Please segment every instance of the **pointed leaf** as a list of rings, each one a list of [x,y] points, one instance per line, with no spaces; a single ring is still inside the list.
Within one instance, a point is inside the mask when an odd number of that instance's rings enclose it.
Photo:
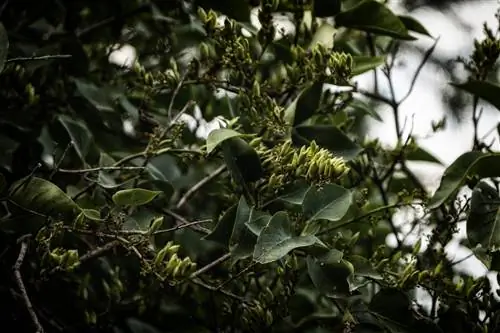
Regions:
[[[92,83],[84,81],[79,79],[73,78],[73,80],[79,93],[99,111],[110,112],[114,112],[114,104],[112,99],[109,93],[103,89],[98,87]]]
[[[483,81],[471,79],[469,81],[461,84],[453,83],[449,83],[455,87],[464,90],[488,102],[500,110],[500,85],[487,81]]]
[[[230,239],[233,231],[238,204],[234,204],[228,209],[226,211],[220,219],[217,224],[214,230],[208,235],[204,237],[204,239],[216,242],[228,248],[229,248]]]
[[[21,207],[29,211],[48,216],[59,217],[57,216],[76,217],[81,210],[79,206],[63,191],[56,185],[44,179],[36,177],[27,177],[13,183],[9,190],[9,200]]]
[[[263,176],[263,171],[259,155],[257,153],[246,141],[238,137],[233,137],[224,141],[222,144],[224,159],[229,170],[237,183],[242,186],[248,182],[255,182]]]
[[[286,212],[278,212],[271,218],[265,228],[261,232],[256,243],[253,255],[255,261],[263,264],[272,262],[280,259],[293,250],[297,248],[310,246],[316,243],[317,238],[313,236],[292,236],[291,223]]]
[[[418,147],[418,148],[406,154],[406,157],[408,160],[423,161],[435,163],[443,165],[443,163],[438,159],[426,150],[420,147]]]
[[[333,48],[334,44],[334,38],[336,30],[333,26],[327,23],[323,23],[316,31],[309,45],[309,49],[313,49],[316,45],[320,44],[326,48],[329,49]]]
[[[398,17],[408,30],[428,36],[432,38],[432,36],[422,24],[417,20],[412,17],[408,16],[399,15]]]
[[[285,111],[285,119],[291,126],[295,126],[303,122],[311,117],[317,109],[319,105],[322,93],[323,83],[319,82],[315,82],[308,85],[304,89],[299,95],[288,107]]]
[[[101,221],[104,219],[101,219],[100,212],[94,209],[82,209],[82,214],[87,218],[94,221]]]
[[[500,176],[500,153],[493,153],[489,154],[476,151],[471,151],[463,154],[454,161],[445,171],[439,185],[438,189],[430,200],[428,207],[431,209],[438,207],[451,197],[465,182],[468,176],[476,175],[480,178],[492,177],[496,177]]]
[[[152,191],[144,189],[138,188],[134,188],[132,189],[128,189],[119,191],[115,193],[112,197],[114,203],[120,206],[138,206],[146,204],[150,202],[155,198],[162,192],[158,191]]]
[[[355,112],[359,112],[365,115],[367,115],[375,119],[380,122],[383,122],[383,120],[377,112],[371,107],[362,101],[357,99],[353,99],[349,104],[349,107],[353,109],[354,109]]]
[[[307,268],[309,276],[315,287],[322,293],[328,296],[334,296],[336,291],[345,293],[350,291],[350,283],[349,279],[353,273],[353,266],[347,261],[342,258],[342,252],[333,249],[319,258],[307,257]]]
[[[0,25],[0,73],[3,71],[7,58],[9,47],[9,41],[7,32],[3,24],[1,22]]]
[[[250,220],[251,209],[248,205],[244,197],[242,195],[238,204],[236,213],[234,225],[230,241],[230,246],[235,245],[240,241],[240,237],[243,232],[246,229],[245,224]]]
[[[414,40],[415,38],[409,35],[407,29],[401,20],[385,5],[373,0],[366,0],[346,11],[339,13],[335,18],[336,25],[340,26],[392,37],[405,40]]]
[[[242,134],[236,131],[229,129],[223,128],[221,129],[217,129],[210,132],[208,136],[206,141],[206,145],[207,153],[209,154],[219,145],[224,141],[230,138],[234,137],[238,137],[242,136]]]
[[[73,143],[73,147],[82,161],[85,161],[90,148],[92,137],[91,133],[84,123],[75,120],[65,115],[59,115],[59,121],[67,132],[70,138]]]
[[[319,189],[311,188],[306,195],[303,205],[303,210],[305,214],[309,215],[311,220],[315,220],[322,219],[334,222],[342,219],[347,212],[352,202],[352,192],[340,186],[333,184],[327,184]]]
[[[359,255],[351,255],[350,257],[349,255],[349,260],[352,264],[354,267],[356,277],[357,276],[366,277],[372,279],[380,280],[384,278],[377,272],[372,265],[370,261],[366,258]]]
[[[467,220],[467,234],[471,247],[473,248],[480,244],[484,248],[494,252],[500,249],[500,197],[497,190],[482,180],[475,187],[472,193],[470,205],[470,211]]]
[[[353,56],[353,62],[354,62],[352,70],[352,75],[354,76],[359,75],[376,68],[384,64],[385,62],[385,57],[383,56],[374,56],[376,57],[368,56]]]
[[[253,233],[257,236],[261,233],[262,229],[268,224],[271,217],[268,213],[257,210],[253,208],[252,208],[249,220],[246,224],[247,228]]]
[[[284,194],[278,197],[277,199],[294,205],[302,205],[305,197],[310,188],[310,186],[306,184],[302,184],[299,188],[295,189],[292,191]]]
[[[295,144],[306,145],[314,140],[320,146],[331,151],[334,155],[342,157],[347,160],[350,160],[356,157],[361,151],[361,147],[355,143],[344,133],[335,126],[323,125],[317,125],[311,126],[301,125],[294,128],[292,132],[292,138]]]

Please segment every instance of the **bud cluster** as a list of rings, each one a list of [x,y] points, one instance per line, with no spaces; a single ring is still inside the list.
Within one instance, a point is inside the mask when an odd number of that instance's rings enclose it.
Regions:
[[[288,140],[270,149],[265,148],[260,142],[261,138],[257,138],[251,141],[250,145],[256,148],[262,160],[263,167],[270,175],[264,187],[271,192],[275,192],[285,185],[295,180],[304,179],[309,182],[318,184],[334,182],[347,173],[349,169],[345,162],[341,157],[336,157],[328,150],[318,146],[315,141],[311,141],[309,145],[298,148],[292,146],[291,140]]]
[[[182,260],[178,255],[179,245],[176,245],[170,240],[160,251],[158,251],[153,260],[153,265],[156,271],[163,279],[167,279],[174,282],[182,279],[190,275],[196,268],[196,263],[192,262],[189,257],[184,257]]]

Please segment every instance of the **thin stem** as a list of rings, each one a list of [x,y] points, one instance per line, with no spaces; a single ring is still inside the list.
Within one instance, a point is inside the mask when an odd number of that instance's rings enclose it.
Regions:
[[[40,322],[28,295],[25,285],[22,278],[21,271],[21,267],[24,261],[28,248],[28,244],[27,239],[32,235],[25,235],[18,240],[21,244],[21,246],[18,257],[13,267],[14,273],[15,281],[20,291],[27,310],[36,329],[36,333],[41,333],[45,331],[44,330]]]
[[[226,169],[226,165],[222,165],[214,171],[202,179],[187,191],[178,202],[176,206],[176,210],[182,208],[191,197],[204,186],[219,175],[223,173]]]
[[[6,60],[5,63],[17,62],[28,61],[43,61],[55,59],[62,59],[71,58],[72,56],[73,55],[65,54],[61,54],[59,55],[51,55],[39,56],[25,57],[21,57],[11,58]]]
[[[57,172],[63,173],[74,174],[87,173],[91,172],[106,171],[114,171],[139,170],[143,170],[144,168],[143,167],[129,166],[109,166],[107,167],[100,167],[84,169],[77,169],[73,170],[69,169],[58,169]]]
[[[201,268],[194,272],[189,276],[189,279],[192,279],[202,274],[219,264],[222,263],[227,260],[231,257],[231,253],[227,253],[218,258]]]

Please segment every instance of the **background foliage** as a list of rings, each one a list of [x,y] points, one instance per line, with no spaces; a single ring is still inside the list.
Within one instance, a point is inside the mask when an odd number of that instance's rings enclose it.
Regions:
[[[403,136],[404,123],[397,117],[400,105],[410,95],[422,67],[431,59],[435,45],[425,52],[405,98],[395,99],[391,73],[400,50],[418,38],[435,38],[415,19],[393,13],[383,2],[338,0],[292,1],[107,1],[5,1],[0,8],[0,99],[3,106],[0,119],[0,270],[0,323],[23,331],[70,332],[421,332],[495,332],[500,329],[498,293],[487,278],[474,279],[456,271],[444,252],[460,221],[467,221],[467,244],[490,270],[499,270],[498,166],[500,157],[475,131],[472,150],[459,157],[444,173],[437,191],[431,195],[407,166],[410,161],[440,163],[411,136]],[[468,81],[451,83],[457,90],[474,96],[472,118],[476,129],[481,119],[480,98],[500,109],[499,86],[492,79],[500,49],[497,27],[484,27],[484,39],[476,41],[473,55],[459,61],[469,72]],[[396,148],[382,147],[377,140],[367,140],[357,126],[368,117],[379,119],[375,103],[387,104],[395,114]],[[357,87],[351,78],[377,68],[387,77],[391,93],[389,97]],[[181,121],[184,115],[200,112],[206,120],[219,119],[226,125],[201,139]],[[411,228],[432,227],[432,235],[414,244],[398,237],[397,217],[402,215]],[[138,60],[130,67],[110,64],[109,54],[126,43],[138,51]],[[292,32],[279,31],[272,22],[277,14],[285,15],[294,25]],[[397,247],[386,246],[387,235],[396,234]],[[260,28],[250,24],[251,12],[257,12]],[[428,299],[416,297],[417,290],[427,291]],[[468,187],[473,195],[465,198],[460,190]],[[442,130],[444,124],[434,124],[434,131]]]

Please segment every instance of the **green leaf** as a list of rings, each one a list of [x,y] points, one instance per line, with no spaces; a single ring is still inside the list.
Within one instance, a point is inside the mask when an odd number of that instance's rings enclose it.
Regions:
[[[211,233],[204,237],[204,239],[219,243],[227,248],[229,248],[230,241],[234,226],[238,204],[234,204],[225,212],[218,222],[214,229]]]
[[[1,22],[0,25],[0,73],[3,71],[7,58],[9,47],[9,41],[7,32],[3,24]]]
[[[483,81],[471,79],[464,83],[460,84],[454,83],[449,83],[455,87],[464,90],[488,102],[500,110],[500,85],[487,81]]]
[[[294,128],[292,132],[292,139],[294,144],[303,145],[307,145],[314,140],[320,146],[331,151],[334,155],[342,157],[346,160],[350,160],[356,157],[363,149],[355,143],[344,133],[335,126],[325,125],[301,125]]]
[[[343,253],[335,249],[333,249],[317,259],[310,256],[308,256],[306,260],[307,264],[307,270],[312,282],[319,292],[328,296],[334,296],[336,292],[347,293],[350,289],[350,283],[349,279],[352,275],[354,271],[352,265],[347,261],[343,259]]]
[[[295,126],[303,122],[308,119],[312,116],[319,106],[320,101],[322,94],[323,83],[319,82],[315,82],[308,85],[304,88],[296,99],[289,105],[285,111],[285,119],[291,126]]]
[[[485,182],[481,181],[474,187],[471,198],[470,207],[470,211],[467,220],[467,234],[471,247],[473,248],[480,244],[482,247],[491,251],[496,251],[500,249],[500,197],[496,189]]]
[[[383,120],[375,110],[371,107],[362,101],[357,99],[353,99],[349,104],[349,107],[353,109],[356,112],[358,112],[364,115],[367,115],[379,121],[379,122],[383,122]]]
[[[297,205],[302,205],[305,197],[310,188],[311,187],[307,184],[301,184],[299,187],[290,192],[284,194],[278,197],[277,200],[283,201],[290,204]]]
[[[224,159],[228,168],[235,180],[239,185],[244,187],[247,182],[253,182],[259,180],[263,175],[263,170],[259,156],[255,150],[244,140],[238,137],[233,137],[224,141],[222,144]]]
[[[329,17],[337,15],[341,10],[341,0],[316,0],[312,3],[314,3],[313,8],[313,15],[316,17]]]
[[[61,115],[57,118],[67,132],[73,144],[75,150],[82,161],[85,162],[87,156],[89,152],[90,147],[92,140],[92,134],[86,126],[82,121],[77,121],[65,115]]]
[[[67,194],[54,184],[44,179],[36,177],[27,177],[13,183],[9,190],[9,200],[25,210],[40,214],[47,216],[57,217],[61,216],[73,218],[81,212],[80,208]]]
[[[311,220],[315,220],[322,219],[334,222],[341,220],[347,212],[352,202],[352,192],[340,186],[333,184],[327,184],[318,189],[312,187],[306,194],[303,205],[303,212],[309,216]]]
[[[378,293],[374,295],[369,305],[370,312],[375,315],[377,321],[383,324],[385,328],[392,332],[406,332],[411,330],[409,326],[413,322],[413,318],[411,310],[412,306],[410,298],[403,292],[394,288],[386,288],[379,291]]]
[[[415,38],[409,35],[407,29],[401,20],[386,6],[374,0],[368,0],[362,2],[358,5],[346,11],[339,13],[335,18],[336,25],[338,26],[360,30],[377,34],[389,36],[394,38],[406,40],[414,40]]]
[[[206,146],[207,154],[210,154],[216,147],[229,138],[238,137],[244,135],[236,131],[229,129],[223,128],[221,129],[217,129],[210,132],[207,138],[206,142]]]
[[[152,191],[144,189],[138,188],[128,189],[119,191],[115,193],[112,197],[114,203],[120,206],[138,206],[146,204],[150,202],[155,198],[162,192],[158,191]]]
[[[412,17],[408,16],[399,15],[398,17],[405,26],[409,31],[413,31],[420,34],[428,36],[432,38],[432,36],[422,24],[417,20]]]
[[[372,265],[370,261],[366,258],[359,255],[351,255],[350,257],[349,255],[349,260],[354,267],[355,273],[355,275],[372,279],[379,280],[383,279],[383,278],[380,273],[377,272]]]
[[[440,206],[442,204],[454,194],[465,182],[467,177],[475,175],[481,178],[500,176],[500,153],[493,153],[489,154],[476,151],[471,151],[463,154],[459,157],[446,169],[440,182],[440,185],[428,204],[428,208],[433,209]]]
[[[435,163],[442,165],[444,164],[438,159],[426,150],[420,147],[416,148],[418,149],[413,150],[406,154],[406,157],[408,160],[423,161]]]
[[[385,56],[353,56],[353,62],[352,75],[354,76],[359,75],[366,72],[374,69],[384,64],[385,62]]]
[[[98,87],[92,83],[89,83],[79,79],[73,78],[73,80],[79,93],[99,111],[110,112],[114,112],[114,104],[112,99],[109,93],[104,89]]]
[[[249,221],[246,224],[247,228],[253,233],[257,236],[261,233],[262,229],[268,224],[271,217],[268,213],[257,210],[254,208],[252,208],[250,215]]]
[[[262,264],[269,263],[280,259],[293,250],[297,248],[311,246],[317,242],[317,238],[311,235],[307,236],[292,236],[291,223],[286,212],[277,212],[269,221],[267,225],[262,230],[257,240],[253,255],[255,261]]]
[[[235,220],[231,236],[230,242],[230,246],[237,245],[240,240],[241,235],[246,228],[245,225],[249,220],[251,212],[251,208],[248,205],[244,197],[242,196],[239,201],[236,213]]]
[[[94,209],[82,209],[82,211],[81,213],[87,218],[94,221],[102,221],[100,214],[100,212]]]

